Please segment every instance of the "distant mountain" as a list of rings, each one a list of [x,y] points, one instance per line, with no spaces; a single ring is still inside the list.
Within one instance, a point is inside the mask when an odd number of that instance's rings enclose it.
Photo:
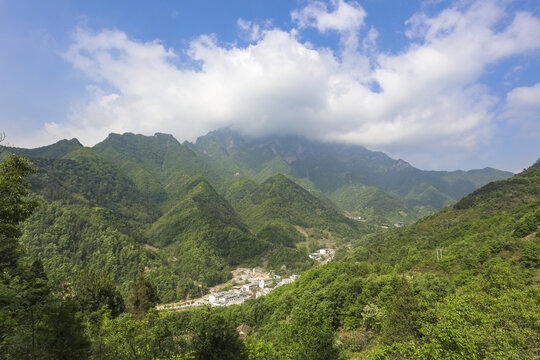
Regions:
[[[70,152],[82,148],[83,146],[76,138],[69,140],[64,139],[50,145],[36,148],[32,149],[28,149],[11,147],[6,147],[7,151],[21,156],[30,157],[60,158],[68,154]]]
[[[157,133],[153,136],[112,134],[92,148],[85,148],[74,138],[36,149],[7,148],[9,152],[27,156],[39,171],[28,179],[42,204],[33,217],[28,220],[23,238],[30,257],[40,256],[51,276],[61,281],[71,282],[85,268],[96,268],[109,270],[126,291],[139,268],[145,268],[155,283],[163,301],[170,301],[204,291],[207,287],[226,280],[232,267],[266,265],[269,269],[280,270],[284,264],[290,272],[305,269],[314,264],[307,256],[307,250],[340,246],[380,230],[377,224],[400,221],[409,223],[443,205],[455,202],[459,194],[476,189],[481,183],[507,174],[493,169],[464,172],[425,172],[414,168],[402,160],[393,160],[383,154],[352,146],[319,143],[294,137],[250,140],[224,129],[200,138],[196,144],[180,143],[170,135]],[[364,223],[351,215],[360,215],[368,220]]]
[[[94,146],[92,149],[117,165],[137,186],[142,192],[149,195],[157,202],[164,202],[170,194],[174,193],[194,175],[201,174],[211,181],[214,186],[219,185],[222,181],[219,174],[205,162],[186,144],[181,144],[171,135],[157,133],[153,136],[136,135],[129,133],[122,134],[111,134],[103,141]]]
[[[279,173],[286,174],[310,191],[318,190],[330,197],[341,208],[355,215],[390,220],[399,220],[411,222],[421,216],[453,203],[488,182],[511,177],[512,173],[489,168],[467,171],[425,171],[415,168],[405,161],[392,159],[383,153],[370,151],[363,147],[359,146],[317,142],[294,136],[257,139],[246,138],[235,132],[225,129],[212,132],[198,139],[193,148],[206,156],[215,166],[230,174],[238,173],[261,182],[267,177]],[[356,190],[366,187],[374,187],[388,193],[387,200],[392,198],[400,202],[401,212],[387,212],[384,207],[377,207],[365,201],[365,194],[361,191],[351,191],[350,185],[356,185]],[[345,200],[344,193],[354,198]]]
[[[261,184],[248,179],[242,179],[229,188],[226,196],[243,219],[257,232],[262,230],[270,224],[284,223],[296,226],[303,231],[316,228],[320,233],[319,237],[323,237],[324,232],[328,236],[346,237],[358,234],[361,228],[365,231],[366,225],[347,218],[331,204],[323,201],[310,193],[283,175],[279,174],[270,177]]]
[[[422,216],[432,213],[432,208],[428,206],[414,205],[399,195],[388,193],[376,187],[359,184],[350,184],[343,186],[334,192],[328,195],[333,202],[340,205],[341,208],[352,214],[362,214],[363,218],[369,219],[378,223],[383,223],[405,221],[409,223]]]

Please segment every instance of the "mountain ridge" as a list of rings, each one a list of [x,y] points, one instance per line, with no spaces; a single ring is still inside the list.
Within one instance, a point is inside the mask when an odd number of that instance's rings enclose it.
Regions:
[[[510,177],[511,173],[487,167],[483,169],[448,171],[425,171],[415,168],[403,159],[394,160],[381,152],[373,152],[361,146],[317,142],[294,136],[254,139],[246,138],[231,130],[220,129],[198,138],[193,147],[214,161],[216,165],[225,167],[230,172],[236,172],[262,182],[262,177],[273,175],[278,171],[289,176],[297,182],[309,188],[317,189],[329,197],[344,186],[355,184],[376,187],[390,195],[396,195],[410,207],[415,208],[411,215],[391,217],[386,219],[385,213],[377,213],[373,215],[386,220],[397,220],[409,222],[452,203],[489,181]],[[373,212],[373,208],[354,209],[337,202],[343,210],[362,216],[366,212]]]
[[[176,191],[194,175],[202,173],[219,193],[224,194],[237,175],[245,176],[261,183],[269,177],[279,173],[284,174],[319,197],[332,200],[343,212],[381,224],[400,222],[410,223],[419,218],[458,201],[460,198],[491,181],[506,178],[514,174],[489,167],[481,169],[447,171],[419,170],[403,159],[395,160],[383,153],[371,151],[361,146],[333,143],[323,143],[295,136],[269,137],[257,139],[247,138],[229,129],[220,129],[199,137],[195,143],[185,142],[181,143],[169,134],[155,133],[152,137],[130,133],[118,134],[112,133],[92,149],[114,163],[135,183],[139,190],[148,195],[157,203],[167,204],[167,198]],[[81,146],[76,139],[56,142],[57,154],[51,153],[52,145],[33,150],[17,149],[18,153],[54,156],[65,154],[68,143],[73,147]],[[367,194],[361,191],[347,192],[352,198],[343,197],[349,186],[377,187],[380,192],[372,193],[373,202],[365,201]],[[396,200],[402,211],[388,211],[380,204]],[[351,207],[351,203],[364,204]]]

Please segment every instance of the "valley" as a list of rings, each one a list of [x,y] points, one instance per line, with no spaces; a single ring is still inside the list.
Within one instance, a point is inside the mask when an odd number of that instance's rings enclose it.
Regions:
[[[443,0],[151,1],[0,0],[0,360],[540,360],[540,30],[540,0]]]
[[[169,135],[112,135],[92,148],[83,147],[77,140],[63,141],[43,148],[31,149],[4,148],[2,156],[6,165],[24,155],[36,172],[28,171],[27,182],[32,191],[27,198],[40,204],[20,227],[20,245],[25,251],[16,256],[21,266],[33,266],[31,274],[46,274],[50,294],[63,291],[54,304],[62,306],[73,300],[73,313],[88,320],[80,339],[86,338],[113,353],[127,342],[142,353],[189,355],[198,336],[208,336],[208,325],[229,337],[217,347],[237,346],[260,359],[300,358],[300,354],[323,358],[380,359],[392,357],[427,358],[453,358],[459,354],[486,356],[494,351],[516,354],[515,358],[532,358],[537,353],[540,255],[538,240],[540,188],[538,163],[515,177],[493,169],[464,172],[423,172],[403,162],[360,148],[345,148],[298,139],[270,139],[256,143],[225,130],[202,137],[196,144],[180,143]],[[4,293],[22,291],[12,280],[2,287]],[[138,337],[136,343],[128,342],[129,330]],[[246,339],[237,342],[237,327]],[[162,341],[172,346],[167,351],[159,347]],[[23,284],[38,284],[31,277]],[[488,334],[496,330],[495,340]]]
[[[73,281],[82,270],[89,267],[107,271],[121,284],[124,295],[141,266],[152,270],[147,274],[156,284],[159,297],[166,302],[178,301],[230,280],[230,270],[242,265],[255,266],[264,264],[268,269],[284,275],[307,270],[314,262],[307,255],[322,246],[342,247],[361,237],[381,230],[404,218],[409,224],[422,214],[428,214],[450,202],[452,198],[487,181],[509,176],[504,172],[492,170],[451,173],[423,172],[400,160],[396,161],[381,153],[370,152],[364,148],[310,142],[301,138],[253,140],[227,130],[220,130],[199,138],[195,144],[180,143],[170,135],[158,133],[151,137],[127,133],[122,135],[112,134],[92,148],[85,148],[75,138],[37,149],[6,148],[6,152],[27,156],[39,171],[28,180],[43,204],[28,222],[22,240],[31,255],[43,257],[45,269],[58,281]],[[448,199],[442,202],[414,198],[415,208],[405,206],[406,194],[417,193],[424,182],[426,189],[434,189]],[[347,191],[354,188],[356,194],[371,194],[363,200]],[[389,179],[409,179],[397,187]],[[288,166],[272,170],[275,160]],[[346,201],[351,201],[362,208],[351,208]],[[405,187],[408,180],[415,189]],[[311,176],[300,175],[304,169]],[[341,198],[331,194],[343,193]],[[375,180],[381,188],[372,185]]]

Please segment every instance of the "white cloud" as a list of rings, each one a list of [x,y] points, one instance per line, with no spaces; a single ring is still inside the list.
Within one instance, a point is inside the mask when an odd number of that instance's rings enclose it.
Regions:
[[[260,40],[263,36],[263,32],[270,28],[272,23],[269,19],[261,24],[250,21],[240,18],[237,21],[238,27],[247,34],[248,40],[254,42]]]
[[[519,127],[522,135],[535,138],[540,138],[540,83],[538,83],[530,87],[521,87],[515,88],[507,94],[505,107],[505,111],[503,114],[503,118],[508,120],[509,124]]]
[[[412,44],[397,55],[379,52],[375,49],[376,29],[370,30],[364,36],[362,50],[344,40],[340,53],[303,42],[298,31],[269,28],[263,31],[242,19],[237,24],[252,35],[252,44],[245,46],[221,46],[215,36],[204,35],[192,41],[187,52],[192,61],[199,61],[200,69],[181,68],[173,63],[176,53],[158,41],[143,43],[130,39],[122,31],[77,32],[72,45],[65,54],[66,59],[95,82],[90,102],[75,110],[68,122],[47,124],[43,138],[76,136],[89,145],[101,140],[110,132],[133,132],[151,134],[157,131],[171,133],[178,138],[191,140],[216,128],[230,126],[251,135],[278,133],[299,134],[318,139],[349,142],[392,151],[414,147],[423,152],[434,147],[469,149],[488,139],[493,125],[493,109],[498,100],[478,80],[488,66],[503,58],[540,48],[540,20],[528,13],[518,13],[509,19],[500,3],[480,1],[463,8],[450,8],[433,17],[422,14],[413,16],[408,23]],[[304,9],[291,14],[301,29],[311,25],[322,32],[337,31],[348,39],[356,37],[364,25],[366,13],[356,2],[335,1],[330,11],[322,2],[312,2]],[[373,91],[375,82],[380,90]]]
[[[348,61],[352,54],[357,48],[359,43],[358,36],[359,29],[364,26],[364,21],[367,15],[364,9],[355,1],[346,2],[343,0],[331,0],[333,11],[329,10],[327,4],[321,1],[312,1],[303,9],[299,11],[293,11],[290,16],[298,25],[302,29],[313,27],[323,34],[329,31],[335,31],[339,33],[343,47],[345,61]],[[374,35],[373,31],[369,37],[374,40]]]
[[[366,16],[365,10],[355,1],[347,2],[343,0],[335,0],[331,2],[335,10],[329,13],[327,4],[321,1],[314,1],[310,3],[302,10],[292,12],[291,17],[299,24],[300,28],[316,27],[322,34],[330,30],[341,32],[354,32],[364,25],[364,20]]]

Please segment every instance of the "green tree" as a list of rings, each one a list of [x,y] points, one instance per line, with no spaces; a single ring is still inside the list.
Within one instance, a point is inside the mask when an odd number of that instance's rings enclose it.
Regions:
[[[94,270],[90,270],[82,273],[74,287],[75,299],[80,305],[83,312],[88,314],[99,310],[105,305],[113,317],[115,317],[124,312],[125,308],[124,301],[110,274],[104,271],[99,273]]]
[[[242,360],[248,358],[245,346],[234,326],[232,322],[222,314],[214,314],[210,309],[206,309],[195,316],[192,325],[192,347],[194,351],[195,359],[200,360]]]
[[[335,334],[331,324],[331,319],[328,315],[327,307],[322,303],[318,303],[311,299],[302,301],[293,308],[290,320],[282,325],[281,332],[282,338],[281,340],[285,347],[284,351],[286,358],[297,360],[329,360],[338,358],[339,352],[334,343],[335,338]]]
[[[144,277],[144,273],[140,272],[137,276],[136,280],[133,285],[130,294],[128,298],[128,311],[133,314],[136,318],[140,320],[144,318],[148,310],[156,305],[158,301],[157,293],[153,285]]]
[[[68,299],[64,299],[54,291],[47,278],[41,260],[37,259],[30,265],[20,260],[19,238],[22,233],[20,224],[30,216],[38,203],[29,198],[29,185],[24,182],[25,176],[35,171],[25,158],[11,155],[0,166],[0,327],[0,358],[11,359],[87,359],[88,342],[83,333],[84,329],[77,313],[77,307]]]
[[[6,269],[15,267],[20,255],[19,244],[18,240],[22,233],[19,225],[30,216],[38,204],[29,198],[29,185],[24,182],[24,178],[35,171],[26,158],[12,155],[0,164],[0,272]]]
[[[78,304],[72,299],[68,298],[54,303],[54,305],[49,307],[47,312],[44,317],[43,325],[40,329],[40,353],[48,354],[42,358],[49,359],[61,360],[80,359],[87,359],[89,354],[90,343],[85,334],[82,319],[82,315],[79,311]]]
[[[418,338],[418,328],[417,321],[419,313],[419,308],[417,300],[414,295],[413,290],[406,278],[402,277],[400,280],[396,297],[388,312],[388,315],[383,323],[383,339],[386,344],[391,344],[395,342],[404,342]]]

